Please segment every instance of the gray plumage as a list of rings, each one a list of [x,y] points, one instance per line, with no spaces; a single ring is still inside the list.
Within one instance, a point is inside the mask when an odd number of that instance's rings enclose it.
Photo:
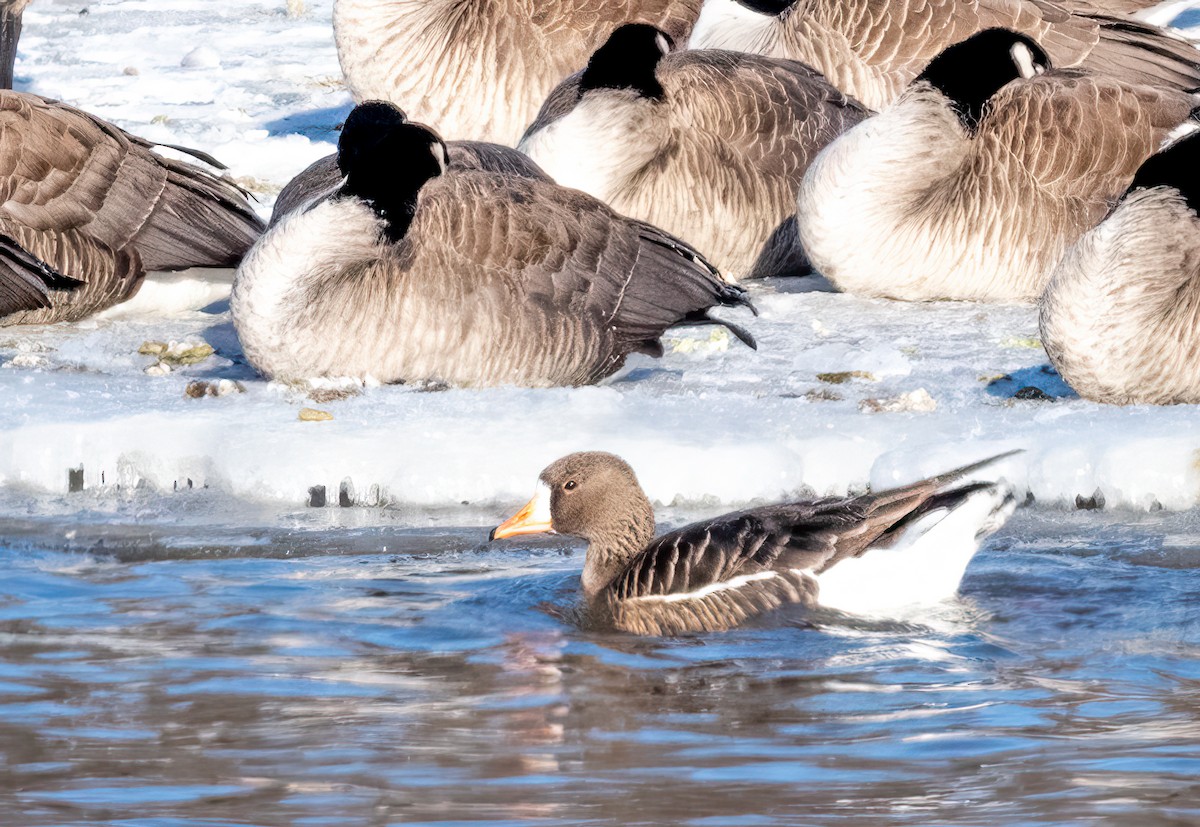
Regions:
[[[1200,403],[1200,218],[1174,187],[1158,186],[1133,191],[1106,220],[1074,243],[1056,269],[1040,301],[1040,336],[1053,365],[1080,397],[1113,405]]]
[[[593,198],[538,178],[446,167],[444,145],[429,129],[404,122],[394,109],[390,125],[385,104],[369,104],[355,110],[364,126],[344,129],[338,153],[348,183],[311,207],[285,215],[252,249],[235,276],[232,303],[234,321],[249,361],[268,378],[297,379],[325,376],[371,377],[382,382],[437,382],[460,386],[515,385],[533,386],[580,385],[595,382],[619,369],[630,352],[661,355],[660,335],[676,324],[712,324],[707,311],[716,306],[750,306],[742,290],[723,282],[715,270],[688,245],[647,224],[621,217]],[[352,190],[395,173],[399,184],[382,184],[375,201]],[[720,321],[750,345],[754,340],[734,325]]]
[[[560,0],[542,3],[472,0],[335,0],[334,27],[340,64],[355,100],[384,99],[405,107],[415,120],[438,125],[442,133],[459,139],[488,141],[513,146],[554,84],[583,64],[614,28],[629,21],[646,22],[667,30],[677,42],[685,42],[702,0]]]
[[[480,170],[552,181],[528,156],[509,147],[477,141],[447,141],[448,162],[450,169]],[[268,226],[273,226],[285,215],[313,199],[329,194],[340,186],[344,176],[337,165],[337,154],[333,153],[318,160],[290,180],[277,197]]]
[[[580,93],[580,73],[555,88],[519,146],[562,185],[580,188],[603,200],[618,211],[655,224],[695,245],[728,276],[739,279],[805,273],[808,265],[797,242],[794,223],[795,193],[809,163],[828,142],[867,116],[867,111],[829,85],[818,73],[796,62],[722,51],[682,51],[662,57],[652,75],[663,90],[660,98],[649,97],[627,88],[597,88]]]
[[[22,28],[23,12],[31,0],[0,0],[0,89],[11,89],[13,84],[13,73],[18,44]]]
[[[755,508],[692,524],[654,539],[654,511],[627,462],[603,452],[584,452],[566,456],[547,467],[539,477],[539,492],[524,514],[538,511],[537,499],[549,496],[550,529],[589,540],[582,579],[591,621],[639,634],[657,635],[730,629],[755,616],[787,604],[815,605],[820,602],[820,578],[835,567],[897,543],[908,529],[938,511],[952,512],[977,494],[995,495],[995,505],[981,525],[972,527],[973,541],[995,530],[1012,508],[1011,495],[989,482],[954,485],[970,474],[1016,452],[1001,455],[895,489],[854,497],[831,498]],[[516,517],[493,531],[493,538],[527,533]]]
[[[0,90],[0,304],[0,324],[44,323],[77,320],[134,295],[147,270],[174,270],[197,266],[233,267],[262,231],[262,222],[254,213],[240,188],[197,167],[156,155],[152,144],[68,105],[22,93]]]
[[[756,15],[745,9],[732,16],[727,11],[735,0],[706,0],[691,42],[692,48],[726,48],[803,61],[821,71],[835,86],[877,111],[892,102],[938,53],[950,46],[988,28],[1010,28],[1041,43],[1057,68],[1083,67],[1134,84],[1163,85],[1178,89],[1200,88],[1200,65],[1195,48],[1184,39],[1152,25],[1106,13],[1106,6],[1074,1],[1068,7],[1046,0],[801,0],[779,17]],[[1117,0],[1123,8],[1131,4]]]

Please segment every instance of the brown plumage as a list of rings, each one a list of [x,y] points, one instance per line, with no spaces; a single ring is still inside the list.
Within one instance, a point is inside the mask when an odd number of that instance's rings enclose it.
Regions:
[[[547,467],[539,477],[537,493],[526,507],[492,532],[491,539],[552,531],[588,539],[582,582],[591,620],[630,632],[655,635],[729,629],[758,614],[792,603],[811,606],[821,603],[821,579],[838,566],[902,542],[910,542],[901,552],[916,570],[930,559],[918,549],[918,539],[935,531],[939,523],[924,520],[940,511],[949,514],[972,501],[981,505],[975,519],[959,529],[965,547],[950,554],[964,569],[979,539],[997,529],[1013,508],[1012,493],[992,483],[968,483],[951,487],[968,475],[1015,452],[1001,455],[895,489],[854,497],[831,498],[756,508],[699,522],[655,538],[654,512],[628,463],[609,453],[585,452],[568,455]],[[959,580],[951,576],[951,593]],[[911,528],[918,538],[905,537]]]
[[[1021,79],[1010,65],[1014,79],[967,105],[921,82],[887,110],[842,136],[811,166],[799,194],[800,236],[815,266],[841,289],[861,294],[912,300],[950,299],[1006,301],[1035,301],[1066,248],[1104,217],[1130,183],[1139,165],[1189,116],[1197,101],[1192,94],[1132,84],[1075,70],[1050,70]],[[1010,61],[1011,32],[984,32],[940,58],[929,70],[947,68],[943,76],[966,78],[965,87],[991,74],[978,65],[963,65],[951,56],[961,48],[974,58],[985,48],[994,48],[999,62]]]
[[[0,324],[39,323],[76,320],[133,296],[147,270],[173,270],[196,266],[235,266],[263,228],[239,188],[192,165],[160,157],[151,150],[153,145],[73,107],[28,94],[0,91],[0,246],[4,263],[0,270]]]
[[[408,122],[388,104],[359,105],[346,123],[339,144],[339,162],[347,183],[325,198],[280,220],[249,253],[235,277],[232,301],[234,321],[249,361],[266,376],[297,380],[320,376],[372,377],[383,382],[442,382],[454,385],[576,385],[594,382],[618,370],[631,351],[661,356],[660,335],[674,325],[715,323],[706,314],[715,306],[750,305],[741,290],[726,283],[696,251],[660,230],[621,216],[588,195],[536,178],[446,167],[444,145],[430,129]],[[753,340],[734,325],[723,323],[750,344]]]
[[[31,0],[0,0],[0,89],[12,89],[14,64],[22,26],[22,15]]]
[[[795,193],[810,162],[827,143],[869,115],[865,109],[828,84],[819,74],[799,63],[734,52],[688,51],[665,54],[654,48],[655,29],[645,26],[627,26],[617,31],[582,71],[563,82],[552,94],[519,146],[561,184],[585,190],[623,213],[657,225],[697,246],[726,275],[737,279],[802,274],[808,270],[794,227]]]
[[[1079,239],[1058,264],[1039,302],[1041,338],[1053,365],[1080,397],[1109,404],[1157,404],[1200,403],[1200,216],[1200,133],[1194,133],[1143,164],[1127,197],[1103,222]]]
[[[1192,44],[1158,27],[1127,18],[1113,16],[1079,1],[1070,8],[1045,0],[798,0],[778,16],[764,15],[755,22],[749,9],[742,10],[745,25],[732,25],[709,15],[734,0],[707,0],[692,40],[692,48],[728,48],[799,60],[819,69],[835,86],[877,111],[892,102],[935,56],[948,47],[990,27],[1012,29],[1042,44],[1054,65],[1061,68],[1083,67],[1129,83],[1163,85],[1178,89],[1200,88],[1200,57]]]
[[[553,86],[584,63],[615,27],[627,22],[647,22],[668,31],[678,42],[685,42],[702,0],[560,0],[553,2],[462,0],[390,0],[336,0],[334,8],[335,37],[343,73],[356,100],[382,99],[402,106],[418,121],[437,124],[442,132],[457,139],[486,141],[514,145]]]

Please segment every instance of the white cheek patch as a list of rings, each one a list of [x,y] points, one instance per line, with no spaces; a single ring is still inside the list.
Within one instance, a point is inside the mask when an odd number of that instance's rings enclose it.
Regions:
[[[1017,67],[1020,76],[1025,79],[1030,79],[1045,72],[1045,66],[1036,62],[1033,52],[1027,44],[1018,42],[1011,47],[1010,53]]]
[[[671,50],[670,45],[665,35],[660,33],[655,36],[656,43],[662,55],[667,55]]]
[[[443,143],[438,140],[430,144],[430,150],[438,164],[442,175],[446,172],[448,164],[447,152]]]
[[[551,506],[551,490],[547,483],[539,479],[536,486],[534,495],[532,499],[533,509],[530,517],[531,521],[541,524],[552,525]]]

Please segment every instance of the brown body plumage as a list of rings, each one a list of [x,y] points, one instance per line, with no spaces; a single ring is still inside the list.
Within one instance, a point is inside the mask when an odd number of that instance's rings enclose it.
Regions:
[[[591,197],[539,178],[447,167],[444,145],[431,130],[408,122],[388,104],[361,104],[348,120],[339,144],[339,162],[347,184],[308,208],[285,215],[248,254],[235,278],[231,310],[248,359],[266,376],[287,379],[333,376],[370,377],[387,383],[432,381],[469,386],[510,384],[535,386],[587,384],[615,372],[631,351],[661,355],[660,335],[674,324],[711,323],[706,314],[715,305],[749,305],[741,290],[728,284],[689,246],[657,229],[619,215]]]
[[[0,91],[0,276],[0,324],[15,324],[76,320],[133,296],[147,270],[171,270],[197,266],[234,266],[262,231],[262,225],[239,188],[192,165],[161,157],[152,151],[152,145],[78,109],[32,95]]]
[[[629,465],[618,457],[602,452],[581,452],[564,457],[547,467],[539,477],[537,494],[523,510],[491,532],[494,539],[553,530],[589,540],[581,583],[589,605],[589,619],[629,632],[658,635],[730,629],[752,617],[787,604],[815,605],[821,601],[821,582],[834,568],[903,542],[910,527],[918,536],[937,530],[925,518],[943,511],[946,516],[972,501],[983,507],[959,535],[962,546],[949,555],[961,569],[951,573],[949,587],[952,594],[978,540],[998,528],[1013,508],[1012,494],[994,483],[955,483],[1009,453],[891,490],[854,497],[832,498],[762,507],[699,522],[655,538],[654,512]],[[917,552],[916,543],[901,551],[915,569],[930,560]]]
[[[801,238],[815,266],[841,289],[861,294],[912,300],[952,299],[1006,301],[1035,301],[1066,248],[1100,220],[1129,185],[1142,161],[1153,154],[1174,129],[1187,121],[1197,99],[1191,94],[1137,85],[1073,70],[1054,70],[1008,83],[988,99],[977,124],[965,124],[957,107],[940,92],[920,82],[892,107],[842,136],[812,165],[800,191],[798,207]]]
[[[795,193],[810,162],[827,143],[868,115],[866,110],[828,84],[821,76],[802,64],[753,55],[709,50],[671,53],[644,64],[644,85],[656,84],[662,90],[656,97],[626,86],[580,89],[596,65],[599,52],[584,73],[574,75],[554,90],[520,146],[561,184],[583,189],[623,213],[657,225],[697,246],[726,275],[737,279],[800,274],[808,270],[794,226]],[[628,49],[619,50],[615,59],[626,62]]]
[[[989,28],[1009,28],[1041,43],[1057,68],[1083,67],[1132,83],[1164,85],[1179,89],[1200,88],[1200,63],[1195,49],[1183,39],[1154,26],[1112,15],[1081,1],[1066,7],[1047,0],[797,0],[780,16],[765,15],[744,25],[730,25],[721,19],[708,26],[705,18],[734,0],[707,0],[692,41],[692,48],[729,48],[803,61],[821,71],[834,85],[877,111],[892,102],[935,56],[951,45]]]
[[[1111,404],[1157,404],[1200,403],[1200,220],[1195,209],[1200,190],[1200,137],[1188,137],[1152,159],[1140,170],[1132,191],[1102,223],[1078,240],[1059,263],[1040,300],[1040,336],[1052,362],[1065,381],[1083,398]]]
[[[442,133],[458,139],[488,141],[514,146],[554,84],[580,67],[616,26],[633,21],[648,22],[669,32],[679,42],[686,40],[700,7],[700,0],[563,0],[556,2],[526,0],[337,0],[334,9],[334,24],[340,62],[355,100],[384,99],[404,107],[415,120],[438,125]]]

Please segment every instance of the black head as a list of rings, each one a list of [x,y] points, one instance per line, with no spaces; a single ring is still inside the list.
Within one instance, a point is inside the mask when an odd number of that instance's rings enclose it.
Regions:
[[[797,0],[734,0],[740,5],[760,14],[772,16],[783,16],[795,6]]]
[[[1144,162],[1136,174],[1130,190],[1160,186],[1169,186],[1178,190],[1192,209],[1200,216],[1200,132],[1192,132]]]
[[[951,100],[965,127],[973,132],[982,118],[987,102],[1003,87],[1014,80],[1031,78],[1050,70],[1050,59],[1036,42],[1025,36],[1007,29],[988,29],[946,49],[931,62],[916,80],[927,82]]]
[[[338,144],[338,167],[346,179],[342,192],[363,199],[387,224],[386,234],[394,241],[401,239],[413,220],[418,192],[427,181],[444,173],[448,157],[445,144],[435,132],[421,125],[408,122],[404,113],[392,104],[380,101],[367,101],[354,108],[344,124]]]
[[[625,24],[616,29],[602,46],[594,52],[580,78],[579,92],[581,96],[591,89],[632,89],[643,97],[659,99],[664,95],[655,73],[658,63],[673,47],[673,42],[667,34],[649,24]]]

